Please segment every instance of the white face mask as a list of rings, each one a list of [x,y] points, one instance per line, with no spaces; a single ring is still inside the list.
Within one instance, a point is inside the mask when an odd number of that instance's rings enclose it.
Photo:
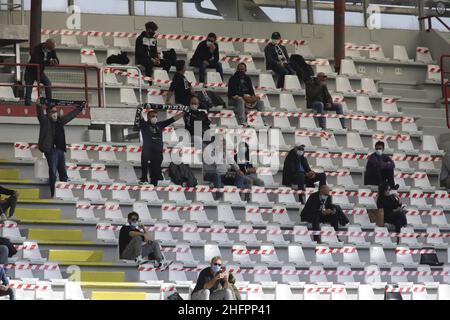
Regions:
[[[389,195],[397,195],[397,191],[395,190],[390,190],[389,193]]]
[[[320,196],[322,201],[326,201],[328,197],[328,195],[322,195]]]
[[[279,43],[279,40],[275,39],[271,39],[272,44],[276,45],[277,44]]]
[[[198,110],[198,105],[192,105],[190,106],[191,110],[195,110],[193,111]]]
[[[383,150],[376,150],[376,154],[380,156],[383,155]]]
[[[58,114],[56,113],[52,113],[50,116],[53,121],[57,121],[58,117]]]
[[[304,151],[299,150],[298,152],[297,150],[297,154],[300,158],[301,157],[304,155]]]
[[[154,125],[158,122],[158,121],[157,117],[153,117],[150,119],[150,123]]]

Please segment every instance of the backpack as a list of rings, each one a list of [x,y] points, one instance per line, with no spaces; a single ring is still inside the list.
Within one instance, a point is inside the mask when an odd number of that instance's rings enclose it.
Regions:
[[[22,81],[15,81],[14,84],[13,89],[12,87],[13,91],[15,97],[20,99],[24,99],[25,93],[25,89],[22,83]]]
[[[225,107],[226,105],[225,101],[219,96],[216,93],[209,91],[202,90],[197,96],[199,98],[200,104],[199,108],[202,109],[208,110],[216,106],[221,106]]]
[[[106,61],[108,65],[113,64],[127,65],[130,61],[128,57],[126,52],[121,52],[120,54],[116,55],[112,55],[108,57]]]
[[[163,59],[169,61],[171,66],[175,66],[176,64],[177,59],[177,55],[174,49],[171,49],[167,51],[163,51]]]
[[[308,64],[307,64],[305,60],[302,56],[297,54],[292,54],[290,60],[290,64],[292,67],[296,72],[298,77],[301,82],[306,83],[314,77],[314,71],[312,67]]]
[[[172,182],[178,185],[181,185],[183,181],[182,178],[180,169],[179,165],[174,164],[176,163],[171,162],[169,165],[168,172],[169,172],[169,176]]]
[[[198,183],[190,167],[186,164],[183,163],[179,165],[182,181],[183,179],[183,185],[187,187],[196,187]]]

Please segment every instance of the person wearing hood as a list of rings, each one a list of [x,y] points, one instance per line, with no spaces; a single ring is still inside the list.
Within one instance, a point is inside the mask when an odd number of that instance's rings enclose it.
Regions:
[[[161,166],[163,159],[163,129],[183,117],[184,113],[183,111],[173,117],[162,121],[158,121],[157,112],[154,110],[150,110],[145,114],[141,108],[138,115],[140,119],[139,126],[142,137],[143,143],[141,155],[141,160],[142,174],[139,184],[148,184],[148,174],[150,170],[150,181],[152,185],[156,186],[158,185],[158,181],[162,179],[162,173]]]
[[[59,175],[60,181],[67,182],[68,178],[66,169],[65,158],[66,147],[65,132],[64,126],[72,120],[82,111],[85,106],[85,102],[64,116],[59,115],[56,106],[49,106],[47,109],[47,114],[44,114],[41,104],[36,104],[37,117],[40,125],[40,128],[38,144],[39,150],[44,153],[47,160],[49,171],[49,184],[52,198],[54,197],[55,191],[56,176]]]
[[[239,63],[236,71],[234,75],[229,79],[228,86],[228,90],[229,106],[234,108],[234,112],[236,116],[237,121],[239,125],[247,125],[246,110],[253,110],[262,111],[264,108],[264,103],[255,94],[254,88],[250,77],[246,75],[247,67],[245,63]]]
[[[383,141],[378,141],[375,145],[375,152],[370,155],[367,162],[366,169],[364,177],[364,184],[369,185],[378,186],[386,183],[393,189],[397,190],[399,187],[399,184],[395,184],[394,177],[395,162],[389,156],[384,154],[385,145]]]
[[[266,70],[271,70],[276,73],[278,78],[277,83],[277,88],[284,88],[284,81],[286,75],[296,75],[295,71],[290,64],[290,59],[286,47],[282,43],[281,36],[279,32],[274,32],[271,37],[271,41],[267,45],[264,50],[266,63]]]
[[[134,212],[129,212],[127,219],[127,224],[121,227],[119,235],[119,258],[125,260],[133,260],[137,263],[141,264],[151,260],[156,260],[156,267],[161,268],[167,268],[172,262],[166,261],[161,251],[160,243],[156,240],[150,240],[150,237],[145,226],[140,222],[138,213]]]
[[[215,33],[209,33],[206,40],[200,42],[197,47],[190,61],[190,66],[195,67],[199,69],[199,80],[201,83],[205,83],[206,68],[212,68],[216,70],[220,75],[223,80],[223,68],[221,63],[219,60],[219,46],[216,41],[217,37]]]
[[[405,208],[402,204],[401,200],[396,190],[391,189],[389,185],[384,183],[379,186],[378,192],[377,203],[378,213],[383,217],[383,221],[394,225],[396,234],[401,232],[401,228],[407,226],[407,220],[404,209]]]
[[[309,164],[305,155],[305,146],[301,144],[301,146],[293,148],[288,154],[285,160],[283,168],[283,176],[282,183],[284,186],[298,188],[298,190],[305,190],[305,182],[308,187],[314,187],[314,182],[319,182],[319,186],[326,184],[326,177],[325,173],[317,173],[310,168]],[[300,196],[300,202],[304,203],[304,197]]]
[[[135,57],[136,65],[142,65],[145,69],[145,73],[147,77],[152,77],[153,69],[155,67],[160,67],[169,72],[171,66],[169,61],[164,59],[160,59],[160,57],[157,46],[156,32],[158,29],[157,23],[150,21],[145,24],[145,30],[137,38],[135,44]]]

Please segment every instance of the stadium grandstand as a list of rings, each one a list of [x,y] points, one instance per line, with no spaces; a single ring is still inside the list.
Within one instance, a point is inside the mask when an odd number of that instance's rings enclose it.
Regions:
[[[0,300],[385,300],[450,300],[450,123],[448,114],[450,61],[450,1],[401,0],[224,0],[100,0],[0,0]]]

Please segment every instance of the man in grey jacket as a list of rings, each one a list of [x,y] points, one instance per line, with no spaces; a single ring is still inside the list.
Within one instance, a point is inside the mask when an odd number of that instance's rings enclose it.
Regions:
[[[47,107],[47,112],[45,115],[40,103],[36,105],[37,117],[40,124],[40,129],[38,146],[40,151],[45,154],[49,169],[49,181],[51,196],[53,199],[55,191],[56,176],[58,172],[60,181],[66,182],[68,179],[65,162],[66,143],[64,126],[72,120],[83,110],[85,103],[83,103],[65,116],[59,116],[56,106]]]

